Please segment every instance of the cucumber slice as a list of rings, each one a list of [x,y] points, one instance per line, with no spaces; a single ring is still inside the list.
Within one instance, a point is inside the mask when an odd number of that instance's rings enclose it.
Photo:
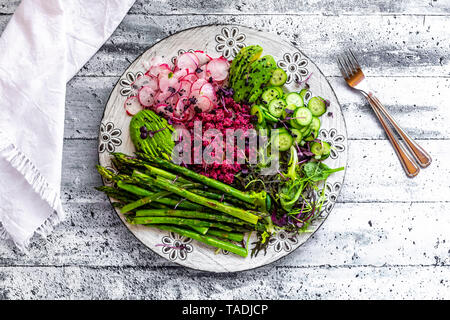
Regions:
[[[300,129],[305,128],[301,126],[294,120],[296,119],[291,119],[290,118],[289,123],[291,127],[296,129]]]
[[[299,144],[300,142],[301,144],[302,138],[302,134],[300,130],[298,129],[292,128],[291,131],[292,133],[292,137],[295,139],[293,140]]]
[[[299,94],[295,92],[290,92],[292,93],[287,94],[285,99],[287,104],[289,105],[291,104],[296,106],[297,107],[302,107],[304,106],[303,99]]]
[[[268,104],[273,100],[279,98],[283,95],[275,88],[279,88],[277,87],[270,87],[266,89],[265,89],[261,97],[263,103]]]
[[[311,122],[310,127],[309,125],[311,131],[310,132],[308,135],[309,136],[304,135],[305,139],[303,140],[307,141],[311,141],[317,138],[319,133],[321,123],[319,118],[315,117],[313,117]]]
[[[250,114],[252,115],[256,115],[257,117],[257,123],[260,124],[264,123],[265,121],[264,114],[260,106],[258,105],[254,105],[251,107]]]
[[[293,115],[296,108],[296,106],[294,105],[290,105],[288,104],[283,111],[282,116],[283,120],[284,119],[287,117],[291,117]],[[290,112],[287,112],[288,111]]]
[[[284,110],[286,107],[286,103],[284,100],[280,99],[275,99],[270,102],[268,107],[270,114],[278,118],[282,115]]]
[[[262,111],[263,109],[264,116],[266,120],[273,122],[278,122],[279,120],[278,118],[273,116],[267,109],[268,108],[263,108]]]
[[[280,98],[284,96],[284,92],[282,88],[283,87],[277,86],[273,86],[270,88],[272,88],[280,93]]]
[[[311,152],[317,155],[318,156],[320,156],[320,159],[323,160],[329,157],[331,148],[329,144],[327,142],[323,141],[321,143],[317,142],[313,142],[311,145]]]
[[[306,126],[310,124],[312,120],[313,117],[311,112],[308,108],[304,107],[300,107],[295,110],[293,118],[294,118],[297,123],[301,126]]]
[[[312,120],[310,124],[310,126],[313,131],[318,130],[320,129],[321,123],[320,119],[316,117],[313,116]]]
[[[282,69],[280,68],[278,68],[274,70],[272,76],[270,80],[270,84],[274,86],[279,86],[283,85],[286,81],[287,80],[287,76],[286,72]]]
[[[292,145],[294,141],[293,137],[284,129],[280,129],[276,130],[272,131],[271,141],[273,145],[274,143],[274,148],[278,149],[280,151],[287,151]]]
[[[308,103],[312,96],[312,93],[307,89],[302,89],[299,93],[303,100],[304,104],[308,104]]]
[[[326,112],[326,107],[325,103],[322,98],[317,97],[313,97],[309,100],[308,104],[308,108],[311,112],[313,115],[318,117],[322,115]]]

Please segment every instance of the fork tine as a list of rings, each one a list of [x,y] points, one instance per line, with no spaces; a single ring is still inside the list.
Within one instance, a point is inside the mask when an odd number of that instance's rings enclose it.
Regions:
[[[348,78],[349,76],[341,61],[340,57],[337,57],[337,60],[340,71],[344,77],[344,78]]]
[[[341,56],[341,58],[343,62],[343,64],[347,74],[350,76],[354,75],[353,74],[353,70],[348,61],[346,58],[346,55],[345,54]]]
[[[352,71],[352,73],[356,71],[357,69],[355,65],[353,63],[349,53],[348,52],[344,52],[344,55],[345,61],[349,67]]]
[[[349,50],[350,56],[349,56],[353,63],[356,67],[357,69],[361,69],[361,68],[355,56],[351,50],[350,48]]]

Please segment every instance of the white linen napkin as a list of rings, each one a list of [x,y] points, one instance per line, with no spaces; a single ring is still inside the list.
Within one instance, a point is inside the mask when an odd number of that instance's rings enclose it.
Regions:
[[[25,249],[31,238],[36,232],[45,235],[52,230],[53,226],[64,218],[60,195],[66,83],[84,65],[109,37],[126,15],[134,0],[23,0],[17,9],[0,38],[0,232],[1,236],[10,237],[20,248]]]

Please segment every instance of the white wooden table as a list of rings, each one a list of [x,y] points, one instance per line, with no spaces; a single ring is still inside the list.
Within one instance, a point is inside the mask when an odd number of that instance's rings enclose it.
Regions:
[[[20,254],[10,243],[0,242],[0,298],[69,298],[230,299],[389,298],[450,298],[450,0],[346,1],[290,0],[270,1],[249,0],[244,2],[224,0],[196,1],[138,0],[111,38],[68,85],[66,109],[62,194],[68,217],[46,240],[37,238],[27,255]],[[120,221],[105,197],[92,188],[102,183],[96,171],[98,126],[109,94],[122,72],[144,49],[173,32],[194,26],[213,23],[234,23],[278,33],[280,37],[295,44],[319,66],[334,87],[346,117],[349,141],[349,159],[345,183],[335,208],[323,226],[307,244],[278,262],[255,270],[233,274],[211,274],[182,268],[160,257],[137,241]],[[378,95],[399,122],[433,157],[434,163],[413,179],[406,178],[381,127],[365,101],[348,90],[341,79],[335,60],[337,54],[349,46],[358,53]],[[19,1],[0,0],[0,30],[4,29]]]

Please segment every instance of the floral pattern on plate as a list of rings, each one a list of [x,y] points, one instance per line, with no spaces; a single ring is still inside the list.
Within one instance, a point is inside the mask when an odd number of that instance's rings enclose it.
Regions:
[[[98,149],[99,153],[104,153],[102,152],[108,151],[109,153],[114,152],[116,147],[121,145],[123,141],[119,138],[123,132],[118,128],[114,128],[114,124],[112,122],[108,122],[108,123],[100,125],[100,140]]]
[[[227,27],[223,27],[220,34],[216,35],[215,39],[217,43],[216,48],[217,52],[219,52],[227,59],[231,59],[235,57],[239,50],[246,46],[244,42],[246,38],[245,34],[241,33],[237,27],[233,27],[229,28]]]
[[[299,52],[292,53],[294,54],[286,53],[283,55],[283,59],[278,61],[277,65],[285,71],[287,75],[287,79],[286,83],[299,83],[308,75],[308,71],[306,68],[308,62],[306,59],[302,58]]]

